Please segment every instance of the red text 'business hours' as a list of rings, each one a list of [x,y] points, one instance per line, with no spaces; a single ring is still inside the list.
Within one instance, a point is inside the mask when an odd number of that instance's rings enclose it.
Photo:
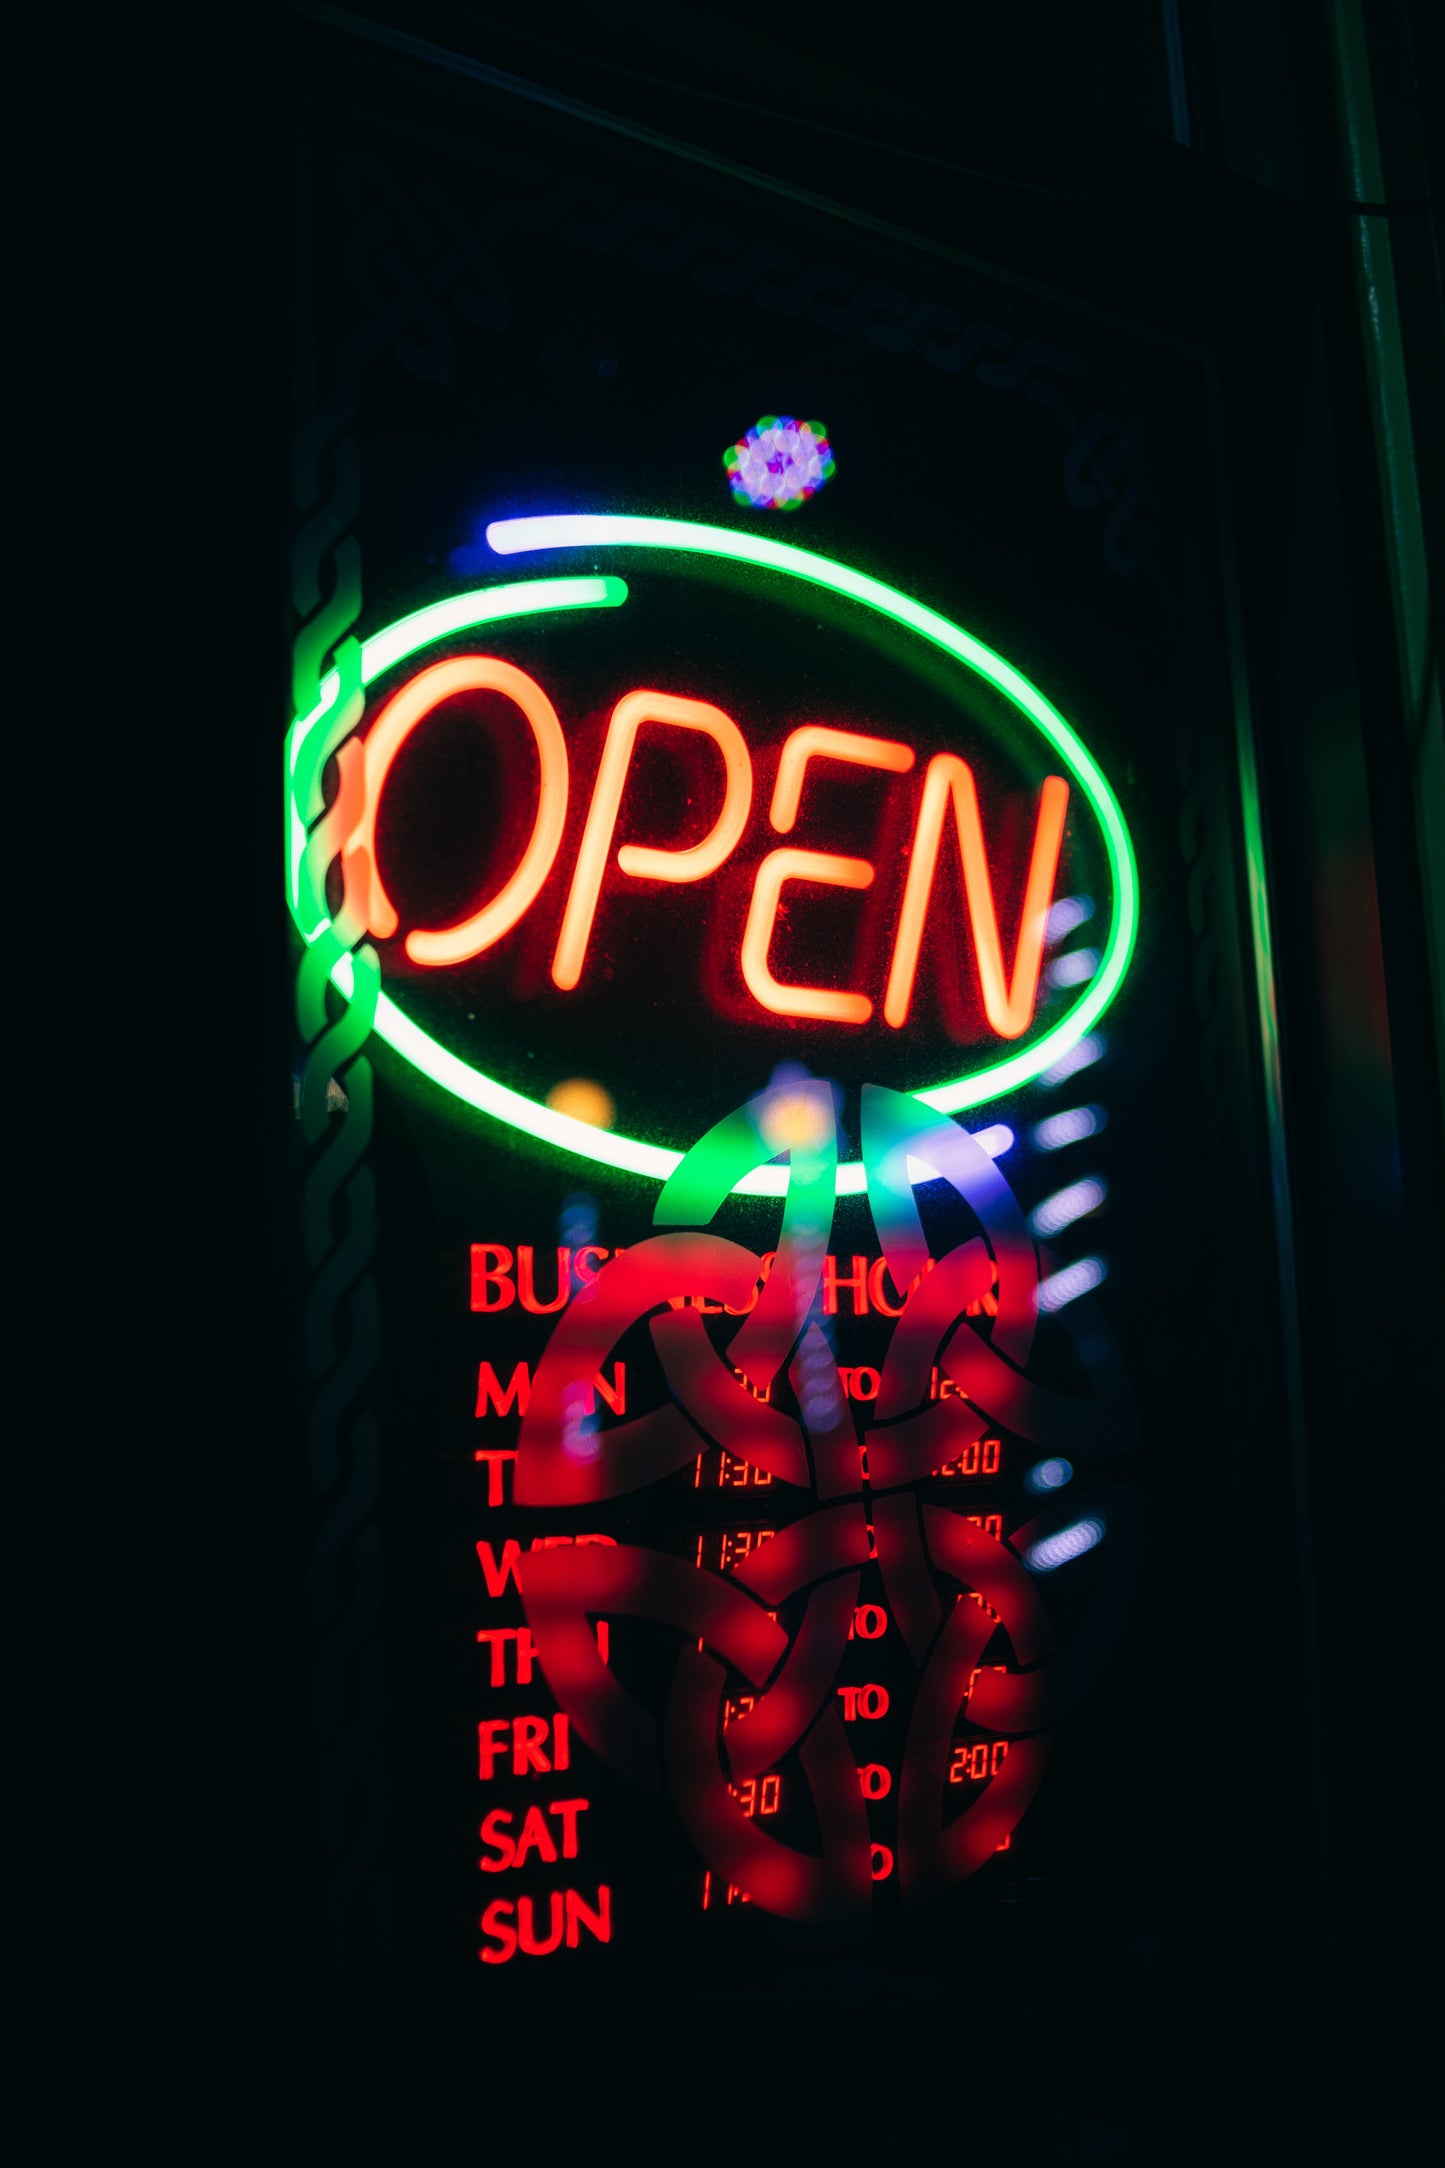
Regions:
[[[397,999],[443,1042],[518,1088],[538,1089],[582,1066],[599,1030],[637,1064],[641,1091],[650,1057],[708,1065],[719,1048],[765,1060],[801,1031],[841,1076],[881,1065],[909,1089],[1016,1054],[1053,1033],[1106,962],[1120,979],[1118,843],[1100,816],[1100,771],[1064,726],[1088,773],[1025,715],[1012,695],[903,628],[803,582],[750,567],[656,560],[629,569],[625,608],[561,611],[475,626],[414,651],[368,686],[359,781],[342,858]],[[1062,914],[1086,965],[1058,973],[1058,902],[1082,897],[1090,915]],[[650,1113],[626,1079],[621,1081],[633,1120]]]

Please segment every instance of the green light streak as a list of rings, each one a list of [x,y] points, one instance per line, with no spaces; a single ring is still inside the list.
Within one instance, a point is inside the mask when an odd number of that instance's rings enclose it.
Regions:
[[[1099,969],[1076,1004],[1042,1039],[989,1067],[914,1093],[921,1102],[943,1113],[959,1112],[1028,1083],[1089,1031],[1114,999],[1131,958],[1138,924],[1137,874],[1131,840],[1118,803],[1092,756],[1072,728],[1038,689],[986,645],[926,606],[852,568],[766,537],[666,519],[581,515],[493,523],[487,539],[498,552],[617,543],[730,557],[813,582],[874,610],[927,639],[984,677],[1043,733],[1082,790],[1103,831],[1114,893],[1114,915]],[[373,1031],[406,1061],[459,1101],[567,1152],[652,1179],[666,1180],[685,1156],[679,1151],[597,1129],[514,1091],[443,1047],[383,994],[378,999]],[[445,598],[385,627],[360,646],[358,680],[362,688],[420,649],[474,626],[557,609],[619,606],[629,593],[620,577],[594,576],[516,582]],[[322,899],[302,895],[308,804],[325,759],[357,719],[335,668],[321,682],[316,706],[292,723],[286,742],[286,845],[289,906],[302,936],[310,945],[329,927],[329,917],[305,923]],[[738,1194],[784,1197],[790,1180],[787,1166],[764,1166],[736,1183]],[[864,1166],[855,1160],[836,1168],[837,1194],[862,1194],[867,1187]],[[350,1000],[354,982],[349,954],[332,969],[333,984]]]

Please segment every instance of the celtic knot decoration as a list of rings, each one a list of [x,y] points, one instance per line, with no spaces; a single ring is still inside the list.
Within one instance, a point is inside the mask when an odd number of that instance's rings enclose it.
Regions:
[[[915,1907],[978,1871],[1005,1842],[1041,1783],[1057,1719],[1082,1697],[1120,1635],[1143,1536],[1139,1488],[1115,1482],[1049,1505],[1004,1538],[919,1489],[995,1426],[1042,1453],[1087,1462],[1134,1451],[1139,1432],[1124,1366],[1087,1298],[1048,1325],[1070,1339],[1090,1393],[1063,1391],[1036,1375],[1043,1255],[1002,1172],[973,1136],[906,1095],[874,1085],[862,1089],[861,1130],[868,1207],[900,1304],[865,1425],[856,1427],[817,1300],[835,1207],[838,1136],[831,1086],[816,1080],[772,1087],[718,1123],[683,1159],[659,1194],[652,1236],[612,1258],[563,1313],[538,1366],[518,1445],[514,1496],[521,1506],[576,1506],[641,1493],[717,1446],[813,1506],[721,1573],[634,1543],[557,1546],[527,1555],[521,1589],[534,1648],[559,1705],[593,1753],[622,1778],[668,1794],[704,1863],[766,1911],[800,1922],[860,1922],[872,1910],[876,1848],[837,1684],[866,1568],[875,1564],[915,1679],[897,1785],[897,1877],[902,1904]],[[586,1386],[626,1333],[646,1321],[669,1396],[654,1408],[599,1432],[578,1421]],[[641,1619],[680,1636],[671,1682],[659,1709],[638,1701],[599,1652],[594,1620]],[[739,1181],[784,1157],[788,1177],[774,1261],[706,1230]],[[820,1845],[813,1851],[777,1840],[742,1810],[737,1789],[792,1755],[810,1793]],[[1057,1627],[1046,1598],[1051,1536],[1067,1542],[1067,1524],[1101,1532],[1086,1602]],[[950,1749],[961,1716],[991,1745],[987,1780],[961,1812],[948,1815]],[[967,1209],[979,1232],[934,1257],[915,1190],[942,1179]],[[700,1302],[740,1320],[721,1351]]]

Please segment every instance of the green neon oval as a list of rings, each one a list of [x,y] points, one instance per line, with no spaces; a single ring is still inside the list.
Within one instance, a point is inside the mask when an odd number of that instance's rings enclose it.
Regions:
[[[1113,917],[1098,969],[1073,1007],[1043,1037],[1013,1056],[912,1094],[943,1113],[956,1113],[1029,1083],[1095,1025],[1115,998],[1131,960],[1138,929],[1138,881],[1132,842],[1117,800],[1093,757],[1061,714],[1029,680],[979,640],[926,606],[851,567],[761,535],[660,518],[618,515],[566,515],[492,523],[486,539],[499,554],[622,544],[728,557],[830,589],[917,633],[986,679],[1045,736],[1081,789],[1103,832],[1113,888]],[[442,1047],[382,994],[374,1022],[375,1033],[441,1088],[480,1111],[595,1163],[665,1181],[683,1153],[593,1128],[512,1090]],[[396,622],[361,645],[359,682],[363,687],[409,654],[460,629],[542,610],[620,605],[628,593],[620,579],[598,577],[518,582],[450,598]],[[305,809],[297,804],[299,754],[312,733],[333,718],[341,691],[335,670],[323,682],[317,708],[293,722],[287,741],[287,832],[288,902],[303,938],[314,941],[328,922],[323,917],[309,929],[299,883],[297,835],[305,842]],[[786,1191],[787,1168],[764,1167],[736,1185],[741,1193],[778,1195]],[[859,1193],[866,1187],[862,1163],[854,1161],[837,1167],[838,1194]],[[331,976],[348,999],[352,990],[349,958],[341,959]]]

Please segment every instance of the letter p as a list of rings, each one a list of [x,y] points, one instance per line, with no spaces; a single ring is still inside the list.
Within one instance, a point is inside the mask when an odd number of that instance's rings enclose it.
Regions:
[[[617,851],[617,868],[628,877],[681,883],[697,881],[716,871],[732,852],[742,834],[751,807],[752,775],[750,758],[739,728],[724,712],[708,703],[641,689],[620,699],[612,714],[553,963],[551,976],[558,987],[570,991],[580,979],[636,737],[643,725],[661,723],[705,733],[720,748],[726,769],[723,804],[711,831],[695,846],[674,850],[625,844]]]

